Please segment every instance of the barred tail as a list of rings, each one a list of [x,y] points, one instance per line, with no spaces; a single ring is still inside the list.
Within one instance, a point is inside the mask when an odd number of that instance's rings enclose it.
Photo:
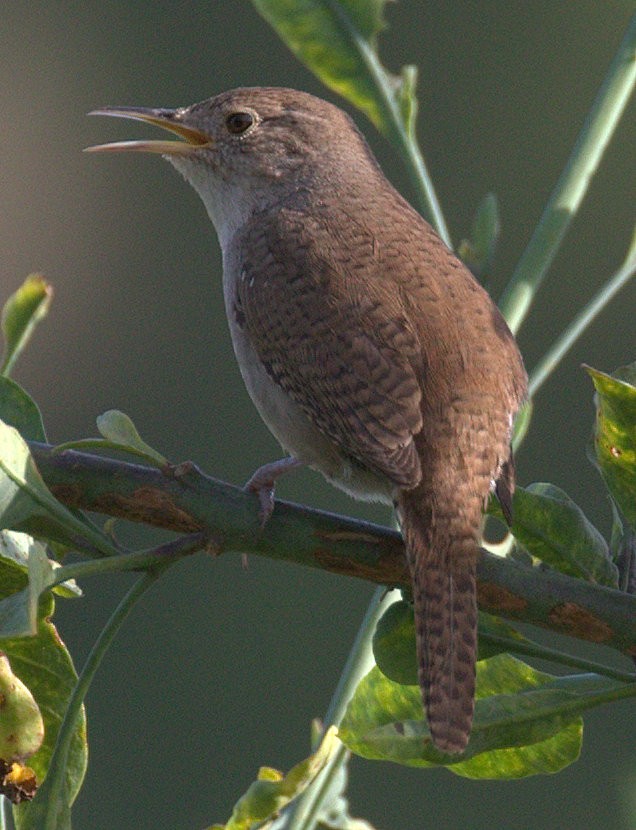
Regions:
[[[418,503],[418,489],[400,494],[399,509],[413,584],[417,646],[420,685],[433,743],[440,750],[449,754],[462,753],[468,742],[473,719],[477,646],[476,570],[478,554],[476,535],[478,529],[465,522],[463,526],[457,515],[453,517],[434,515],[429,510],[423,511]]]

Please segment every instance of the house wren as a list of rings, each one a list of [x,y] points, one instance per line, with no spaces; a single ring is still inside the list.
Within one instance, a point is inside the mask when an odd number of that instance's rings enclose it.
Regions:
[[[267,426],[289,454],[289,459],[264,467],[251,480],[267,512],[276,476],[300,462],[320,471],[333,484],[358,498],[393,503],[397,508],[413,584],[420,683],[433,744],[446,754],[463,752],[469,738],[474,706],[477,614],[476,573],[482,510],[493,489],[509,518],[514,481],[510,444],[513,419],[526,393],[526,378],[518,348],[499,311],[465,266],[386,179],[360,132],[341,109],[305,93],[280,88],[241,88],[182,109],[105,108],[96,113],[137,119],[165,128],[183,140],[118,142],[89,149],[160,153],[197,189],[216,229],[222,251],[225,305],[234,347],[246,387]]]

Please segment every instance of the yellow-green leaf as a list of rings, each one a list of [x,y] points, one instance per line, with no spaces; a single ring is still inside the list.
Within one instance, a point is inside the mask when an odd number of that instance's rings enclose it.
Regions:
[[[35,517],[44,517],[49,527],[55,529],[55,536],[60,539],[68,539],[70,544],[79,544],[80,540],[87,540],[90,545],[105,554],[110,555],[117,552],[107,538],[79,514],[73,513],[58,501],[48,489],[40,475],[26,443],[17,430],[0,420],[0,528],[19,529],[24,522]]]
[[[415,107],[414,98],[410,93],[408,105],[401,93],[402,79],[385,71],[377,59],[377,36],[385,25],[383,14],[386,0],[304,0],[300,3],[295,0],[253,0],[253,4],[296,56],[329,87],[343,96],[364,112],[379,130],[385,133],[389,131],[385,113],[385,103],[380,98],[374,72],[380,72],[389,87],[394,89],[398,106],[401,98],[401,110],[407,113]],[[413,76],[407,76],[406,81],[412,94]]]
[[[54,451],[59,452],[70,449],[87,450],[113,450],[134,455],[152,464],[161,468],[168,465],[167,459],[151,446],[144,442],[130,417],[119,410],[110,410],[97,417],[96,421],[98,429],[103,438],[92,438],[73,440],[56,446]]]
[[[19,564],[27,573],[32,550],[37,547],[41,549],[42,555],[46,556],[47,552],[41,543],[28,534],[16,531],[0,530],[0,557],[9,559]],[[75,580],[71,579],[52,587],[53,592],[66,598],[75,598],[81,596],[82,592]],[[61,567],[58,563],[49,557],[48,561],[50,565],[52,574],[54,569]],[[18,631],[14,630],[10,636],[17,636]],[[0,637],[4,635],[0,627]]]
[[[41,414],[38,407],[25,390],[8,377],[0,376],[0,418],[7,424],[17,429],[20,434],[25,440],[42,442],[46,440]]]
[[[27,686],[44,718],[44,740],[40,748],[29,760],[29,765],[36,773],[38,785],[42,783],[48,769],[60,726],[71,694],[77,679],[70,655],[51,620],[54,610],[54,599],[49,590],[41,598],[38,606],[36,632],[34,637],[0,638],[0,650],[8,656],[13,672]],[[70,805],[78,793],[86,769],[87,757],[86,728],[83,709],[74,729],[71,746],[65,771],[65,805]],[[0,559],[0,606],[4,606],[9,597],[28,590],[27,575],[23,567],[7,559]],[[37,799],[33,802],[16,806],[14,812],[18,830],[29,826],[27,819],[32,805],[37,803]]]
[[[0,320],[4,342],[4,351],[0,374],[8,376],[20,353],[28,342],[36,325],[47,313],[52,297],[52,288],[40,274],[33,274],[28,276],[23,284],[8,300],[3,308]]]
[[[16,429],[0,421],[0,527],[12,528],[30,516],[41,515],[49,508],[59,504],[48,490],[37,469],[26,444]]]
[[[418,681],[417,674],[416,641],[413,605],[403,600],[394,603],[389,607],[378,622],[373,638],[373,652],[376,663],[381,672],[389,679],[402,685],[416,685]],[[498,618],[482,612],[479,616],[479,634],[478,638],[479,658],[481,660],[506,651],[514,651],[516,646],[522,648],[527,645],[531,647],[536,645],[509,624]]]
[[[470,239],[466,239],[461,242],[459,248],[460,257],[478,278],[490,272],[493,263],[501,228],[500,224],[498,202],[494,193],[488,193],[479,204],[473,222]]]
[[[404,685],[410,685],[417,684],[417,666],[414,615],[412,603],[401,600],[390,605],[378,622],[373,637],[373,653],[377,665],[384,675],[397,683]]]
[[[595,386],[597,407],[594,440],[595,459],[604,480],[613,498],[632,529],[636,531],[636,363],[617,369],[613,376],[586,366]]]
[[[316,752],[295,766],[285,776],[267,767],[261,768],[258,778],[251,785],[235,806],[231,817],[225,826],[225,830],[248,830],[274,817],[276,813],[302,792],[315,778],[325,765],[337,747],[338,743],[336,738],[337,730],[332,726],[326,733]],[[214,825],[216,829],[222,825]]]
[[[348,707],[340,729],[340,737],[351,751],[364,757],[423,767],[442,765],[459,774],[471,777],[498,778],[515,778],[533,774],[555,772],[574,761],[579,754],[582,731],[580,712],[617,698],[636,695],[636,684],[626,684],[596,675],[578,675],[557,678],[535,670],[509,655],[501,654],[477,664],[477,700],[471,737],[465,753],[458,758],[444,755],[434,748],[423,714],[419,688],[397,684],[389,680],[376,667],[361,681]]]
[[[610,557],[608,545],[600,533],[564,491],[552,484],[540,482],[516,489],[513,505],[513,533],[532,555],[563,573],[615,588],[618,583],[618,572]]]
[[[44,725],[41,713],[33,696],[25,684],[13,673],[10,662],[6,654],[0,652],[0,759],[5,762],[23,761],[36,753],[42,744],[44,736]]]
[[[161,466],[167,465],[167,460],[157,451],[145,442],[141,437],[131,418],[125,413],[118,410],[109,410],[96,418],[97,427],[101,435],[113,444],[134,453],[153,460]]]

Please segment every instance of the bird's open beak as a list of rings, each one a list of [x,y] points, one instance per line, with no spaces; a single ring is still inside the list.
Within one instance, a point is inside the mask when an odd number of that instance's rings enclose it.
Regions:
[[[187,155],[212,143],[209,136],[197,129],[185,125],[176,120],[178,110],[129,107],[106,107],[92,111],[88,115],[101,115],[126,118],[138,120],[158,126],[179,136],[182,140],[178,141],[164,140],[129,140],[91,146],[84,149],[89,152],[111,152],[130,151],[156,153],[164,155]]]

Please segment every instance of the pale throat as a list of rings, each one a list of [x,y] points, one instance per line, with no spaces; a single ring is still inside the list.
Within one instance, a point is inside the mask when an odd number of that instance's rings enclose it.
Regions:
[[[182,156],[164,156],[183,176],[192,185],[199,195],[216,230],[222,252],[225,256],[236,233],[245,226],[255,211],[268,207],[272,194],[271,184],[237,172],[228,177],[219,176],[213,168],[204,163],[196,162]]]

